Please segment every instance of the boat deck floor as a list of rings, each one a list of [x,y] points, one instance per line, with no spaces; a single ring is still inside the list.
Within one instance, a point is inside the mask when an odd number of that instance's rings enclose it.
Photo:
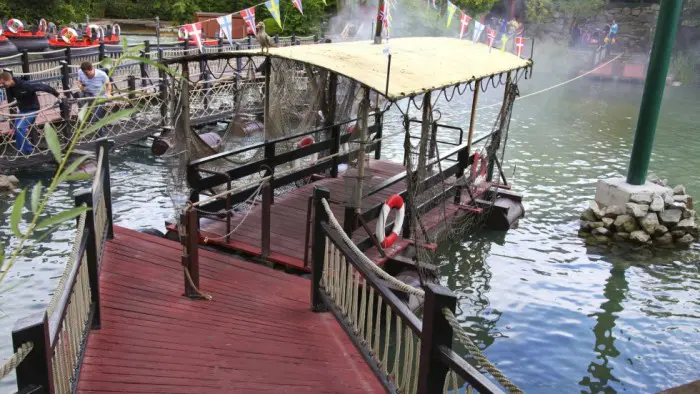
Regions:
[[[115,237],[107,243],[100,274],[101,328],[90,332],[79,377],[78,392],[208,393],[213,392],[268,393],[384,393],[383,388],[332,314],[310,312],[310,280],[206,250],[200,250],[200,286],[202,291],[213,296],[211,301],[195,301],[183,297],[183,273],[180,261],[182,250],[179,243],[115,226]]]
[[[311,237],[307,237],[308,202],[316,186],[329,190],[331,202],[330,206],[338,222],[343,226],[345,206],[341,203],[349,197],[345,179],[340,175],[336,178],[325,178],[298,188],[275,198],[271,208],[270,239],[270,251],[266,258],[267,261],[310,273],[311,245]],[[200,241],[236,252],[257,257],[262,257],[262,205],[258,204],[247,214],[239,213],[231,219],[231,230],[239,226],[227,242],[223,236],[227,233],[225,220],[202,218],[200,222]],[[365,192],[405,170],[401,164],[383,160],[371,160],[368,171],[370,178],[363,188]],[[431,231],[446,220],[458,214],[460,210],[451,199],[421,217],[426,230]],[[406,181],[401,181],[363,200],[363,209],[382,203],[392,194],[399,193],[406,189]],[[385,250],[385,254],[389,257],[397,255],[411,244],[408,240],[400,238],[393,246]],[[353,241],[358,242],[368,238],[368,232],[361,226],[353,232]],[[375,246],[365,252],[371,258],[381,264],[385,261]],[[370,230],[374,232],[376,219],[367,223]],[[177,232],[176,227],[172,224],[167,226],[168,231]],[[387,223],[392,223],[394,219],[392,212]],[[462,201],[470,199],[465,191]]]

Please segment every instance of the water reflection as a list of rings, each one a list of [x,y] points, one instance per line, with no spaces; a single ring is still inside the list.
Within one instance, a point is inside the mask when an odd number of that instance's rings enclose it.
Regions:
[[[613,367],[609,364],[610,359],[620,356],[620,352],[615,346],[616,337],[613,331],[618,315],[623,309],[622,305],[625,300],[628,289],[628,283],[625,277],[625,267],[613,267],[610,271],[610,275],[606,282],[603,293],[606,300],[600,307],[601,311],[590,315],[595,318],[597,322],[594,327],[595,341],[594,351],[596,355],[595,360],[591,361],[587,369],[590,376],[586,376],[578,383],[590,389],[585,393],[616,392],[609,385],[609,381],[620,382],[613,374]]]

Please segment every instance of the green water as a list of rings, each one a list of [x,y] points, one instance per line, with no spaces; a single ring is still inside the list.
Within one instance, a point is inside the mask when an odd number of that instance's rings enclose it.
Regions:
[[[562,88],[516,102],[504,170],[514,184],[514,190],[523,194],[527,214],[517,229],[504,233],[471,234],[441,250],[443,282],[457,293],[464,327],[475,334],[486,355],[522,388],[531,393],[612,392],[645,393],[700,379],[700,250],[677,251],[645,260],[637,256],[613,256],[588,248],[577,236],[579,214],[593,197],[597,178],[625,175],[642,88],[638,86],[593,83],[581,80]],[[116,224],[136,229],[155,228],[164,230],[164,221],[173,215],[173,202],[167,193],[164,163],[139,146],[119,149],[112,157],[113,197]],[[16,319],[44,309],[61,274],[71,238],[68,225],[40,245],[30,244],[27,254],[11,271],[0,295],[0,360],[11,355],[10,331]],[[672,184],[684,183],[690,193],[700,197],[700,137],[699,92],[685,88],[673,88],[666,91],[651,167],[652,171]],[[468,118],[469,99],[440,104],[444,123],[464,125]],[[65,185],[60,190],[49,212],[72,207],[72,194],[82,185]],[[15,244],[9,241],[9,201],[0,201],[0,239],[6,248]],[[523,95],[565,79],[552,80],[541,71],[534,79],[520,82]],[[383,157],[400,160],[403,150],[401,136],[384,145]],[[480,112],[478,132],[489,130],[497,109]],[[20,174],[23,186],[31,186],[38,178],[47,182],[51,173]],[[482,103],[489,104],[503,96],[500,91],[483,94]],[[0,390],[11,392],[15,385],[11,376],[0,383]],[[396,111],[386,118],[395,124],[387,126],[390,132],[400,128]]]

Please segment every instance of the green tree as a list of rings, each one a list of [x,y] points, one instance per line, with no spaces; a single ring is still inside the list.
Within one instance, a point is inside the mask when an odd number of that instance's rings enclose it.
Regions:
[[[528,22],[537,24],[549,22],[556,13],[561,13],[566,17],[572,19],[577,19],[588,18],[599,12],[605,5],[605,0],[587,0],[583,1],[577,0],[560,0],[556,1],[550,0],[528,0],[526,11]]]
[[[302,0],[303,15],[295,8],[291,1],[287,0],[282,0],[280,3],[280,17],[282,24],[281,29],[274,21],[266,7],[263,6],[256,9],[256,20],[260,21],[264,21],[269,34],[278,34],[286,36],[296,33],[298,35],[311,35],[320,33],[321,29],[321,23],[325,14],[325,6],[322,0]]]

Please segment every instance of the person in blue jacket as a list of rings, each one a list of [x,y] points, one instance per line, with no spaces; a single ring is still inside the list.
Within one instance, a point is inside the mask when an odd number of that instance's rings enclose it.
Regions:
[[[34,148],[28,138],[29,129],[36,119],[37,113],[41,108],[38,98],[37,92],[45,92],[53,95],[59,98],[59,92],[49,85],[13,77],[9,72],[2,72],[0,75],[0,88],[4,88],[7,96],[7,102],[11,103],[16,100],[16,105],[20,114],[26,114],[15,121],[14,130],[14,134],[17,151],[27,154],[31,154]]]

